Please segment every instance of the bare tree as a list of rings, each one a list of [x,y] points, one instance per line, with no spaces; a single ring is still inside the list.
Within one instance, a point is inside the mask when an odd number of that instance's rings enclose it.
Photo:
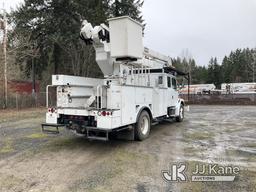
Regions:
[[[94,57],[95,57],[94,50],[92,46],[86,46],[85,44],[78,42],[80,43],[72,43],[74,42],[66,43],[60,43],[59,41],[55,40],[54,40],[68,56],[70,58],[72,71],[73,75],[79,76],[90,76],[90,70],[92,66],[95,62]]]

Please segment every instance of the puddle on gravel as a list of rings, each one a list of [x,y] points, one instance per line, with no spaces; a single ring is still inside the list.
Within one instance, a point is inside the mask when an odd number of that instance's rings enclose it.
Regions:
[[[211,111],[204,111],[200,109],[206,107],[197,107],[192,107],[193,113],[188,114],[189,122],[183,134],[184,138],[181,144],[184,151],[184,158],[187,161],[196,161],[216,163],[233,163],[248,167],[250,163],[256,169],[256,128],[255,130],[256,124],[254,120],[256,114],[254,108],[233,107],[237,110],[229,110],[223,111],[223,107],[213,106]],[[233,109],[232,106],[227,108]]]

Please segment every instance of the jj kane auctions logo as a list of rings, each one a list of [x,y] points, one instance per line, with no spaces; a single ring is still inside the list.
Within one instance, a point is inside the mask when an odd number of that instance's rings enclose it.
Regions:
[[[196,164],[194,169],[192,172],[191,181],[193,182],[208,181],[234,181],[236,175],[240,173],[238,172],[240,171],[239,167],[226,166],[222,166],[215,164]],[[171,164],[169,170],[164,170],[162,171],[162,175],[163,179],[167,182],[186,182],[188,181],[188,177],[186,173],[187,171],[188,165],[185,163],[177,163],[175,164]]]

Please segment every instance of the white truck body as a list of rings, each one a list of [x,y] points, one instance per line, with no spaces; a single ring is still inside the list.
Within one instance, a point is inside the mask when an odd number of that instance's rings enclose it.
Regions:
[[[142,82],[136,85],[128,84],[122,85],[117,82],[112,84],[110,87],[106,88],[106,83],[110,80],[93,79],[80,77],[60,75],[52,75],[53,82],[52,86],[57,86],[57,105],[54,113],[48,111],[46,121],[48,123],[57,123],[57,116],[55,114],[86,116],[94,116],[97,123],[97,128],[112,129],[136,123],[136,119],[141,108],[146,107],[150,109],[152,113],[152,117],[155,118],[167,115],[167,111],[168,107],[172,107],[179,108],[181,100],[178,99],[178,93],[174,87],[176,84],[168,88],[168,78],[172,79],[176,82],[175,77],[164,73],[157,73],[153,74],[133,75],[137,80]],[[102,104],[99,108],[90,106],[90,97],[94,99],[97,95],[97,88],[98,86],[98,93],[102,100]],[[106,117],[97,112],[103,110],[111,112],[113,114]],[[84,79],[83,83],[73,84],[77,79],[80,80]],[[158,78],[163,76],[163,80],[162,84],[158,84]],[[173,116],[178,115],[178,109]]]
[[[47,102],[48,111],[46,115],[46,125],[64,125],[80,134],[84,134],[89,138],[96,139],[100,138],[98,132],[109,132],[134,126],[140,121],[140,115],[143,113],[146,118],[142,118],[145,126],[164,118],[178,118],[182,120],[184,113],[184,101],[178,97],[176,78],[177,73],[182,73],[175,70],[170,64],[170,58],[150,50],[146,48],[142,49],[142,26],[138,23],[128,17],[110,19],[110,29],[103,25],[94,28],[85,20],[81,34],[86,43],[93,43],[96,53],[96,60],[104,75],[104,79],[99,79],[61,75],[52,75],[52,85],[47,86],[47,94],[50,87],[56,87],[57,93],[57,102],[56,107],[50,107]],[[105,34],[106,39],[101,39],[99,31]],[[108,31],[110,34],[110,42],[106,41]],[[150,118],[150,122],[144,122]]]
[[[204,94],[209,94],[216,89],[216,86],[213,84],[193,84],[189,86],[187,85],[186,85],[179,90],[179,93],[182,94],[188,94],[189,91],[189,94],[201,94],[199,95]]]
[[[251,94],[256,93],[256,83],[223,83],[221,86],[221,90],[222,94]]]

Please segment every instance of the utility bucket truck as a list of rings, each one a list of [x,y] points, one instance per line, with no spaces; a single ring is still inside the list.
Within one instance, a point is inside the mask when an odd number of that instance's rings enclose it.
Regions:
[[[108,20],[109,26],[103,24],[93,27],[87,20],[83,21],[80,36],[83,41],[89,46],[93,46],[96,53],[96,61],[104,75],[104,79],[99,79],[61,75],[52,75],[52,85],[47,86],[47,104],[46,123],[42,125],[42,130],[46,132],[50,131],[49,127],[58,128],[54,133],[59,133],[58,127],[64,126],[78,134],[83,135],[89,139],[108,140],[110,133],[131,129],[135,140],[144,140],[149,136],[151,125],[166,119],[173,119],[180,123],[184,118],[184,100],[179,98],[177,88],[176,75],[186,76],[187,74],[179,71],[172,67],[171,58],[163,55],[144,47],[142,39],[143,35],[143,25],[130,18],[125,16],[123,17],[113,18]],[[56,88],[57,99],[55,107],[48,106],[48,92],[50,87]]]

